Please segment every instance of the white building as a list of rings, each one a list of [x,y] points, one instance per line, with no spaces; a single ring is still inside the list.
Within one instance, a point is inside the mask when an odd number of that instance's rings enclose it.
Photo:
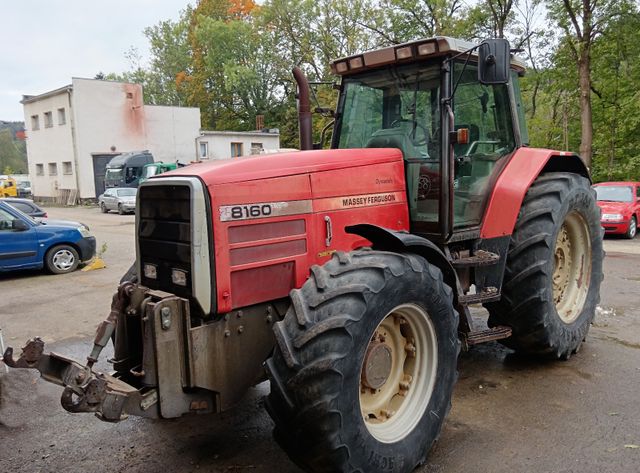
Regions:
[[[196,140],[197,152],[198,160],[221,159],[260,154],[272,150],[278,150],[280,145],[279,131],[276,129],[268,129],[264,131],[237,132],[233,131],[201,131],[199,136]]]
[[[142,85],[119,82],[74,78],[70,85],[35,96],[23,96],[29,172],[34,197],[47,200],[64,198],[93,199],[102,192],[106,164],[115,154],[148,149],[157,161],[189,163],[195,159],[194,142],[200,134],[200,112],[198,108],[173,107],[144,105]]]

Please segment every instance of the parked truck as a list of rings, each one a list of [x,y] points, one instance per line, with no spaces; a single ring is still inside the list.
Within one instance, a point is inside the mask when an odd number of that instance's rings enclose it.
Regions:
[[[222,412],[238,402],[249,387],[267,378],[271,386],[265,405],[275,424],[274,437],[297,465],[312,472],[409,472],[424,461],[450,408],[459,350],[494,339],[519,352],[540,358],[566,360],[581,347],[593,319],[602,277],[602,231],[588,171],[576,153],[529,148],[518,79],[525,71],[505,40],[486,40],[477,46],[444,36],[396,45],[336,60],[330,65],[341,81],[330,150],[313,150],[308,82],[300,70],[293,71],[298,85],[300,152],[200,164],[153,177],[140,185],[136,216],[136,262],[122,280],[86,364],[44,350],[42,339],[31,339],[16,360],[10,347],[3,356],[8,366],[37,368],[46,380],[63,386],[62,406],[70,412],[95,412],[102,420],[119,421],[130,415],[170,419],[191,413]],[[114,338],[113,375],[92,370],[101,349]],[[482,303],[489,311],[488,326],[477,326],[468,307]]]
[[[141,175],[139,179],[139,184],[141,184],[145,181],[151,177],[170,171],[177,169],[183,165],[177,162],[169,163],[160,162],[155,162],[144,165],[142,171]]]
[[[105,188],[120,187],[138,187],[140,178],[143,174],[143,170],[145,165],[153,163],[154,159],[152,155],[148,150],[120,154],[112,158],[106,166],[105,179]]]

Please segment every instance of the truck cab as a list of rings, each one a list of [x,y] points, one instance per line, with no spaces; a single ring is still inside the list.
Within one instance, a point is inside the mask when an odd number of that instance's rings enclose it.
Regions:
[[[110,160],[106,167],[105,178],[105,188],[120,187],[138,187],[143,171],[145,165],[155,162],[153,156],[148,150],[143,151],[131,152],[116,156]]]
[[[0,176],[0,197],[18,197],[18,191],[17,184],[16,180],[10,177],[5,175],[6,176]]]

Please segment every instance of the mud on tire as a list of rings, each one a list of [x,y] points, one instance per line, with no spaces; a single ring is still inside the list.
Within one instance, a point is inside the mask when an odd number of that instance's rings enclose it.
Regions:
[[[599,298],[599,288],[603,277],[602,270],[603,249],[600,216],[593,191],[587,178],[571,173],[546,173],[538,177],[527,192],[511,239],[502,289],[502,299],[485,305],[490,313],[489,326],[506,325],[513,327],[513,336],[500,342],[521,353],[556,359],[567,359],[578,350],[590,327]]]
[[[294,462],[308,472],[409,472],[425,460],[428,451],[438,436],[449,409],[452,390],[457,376],[456,365],[460,344],[457,337],[458,315],[452,306],[452,291],[443,281],[441,271],[416,255],[368,251],[336,254],[326,265],[311,267],[311,277],[302,288],[291,292],[292,304],[283,321],[276,323],[274,328],[277,344],[273,357],[266,362],[272,390],[266,400],[266,408],[275,422],[274,437]],[[361,407],[364,392],[361,369],[365,356],[383,324],[411,324],[420,319],[395,315],[408,308],[426,316],[434,341],[429,352],[416,343],[418,350],[414,366],[428,366],[427,360],[437,360],[432,365],[430,390],[425,391],[418,375],[406,396],[395,414],[399,431],[386,438],[368,422],[376,422],[369,413],[366,422]],[[400,363],[405,370],[409,356]],[[416,415],[407,416],[410,406],[412,410]],[[404,355],[400,354],[394,360],[401,360]],[[427,393],[419,397],[414,393]],[[423,340],[418,333],[416,339]]]

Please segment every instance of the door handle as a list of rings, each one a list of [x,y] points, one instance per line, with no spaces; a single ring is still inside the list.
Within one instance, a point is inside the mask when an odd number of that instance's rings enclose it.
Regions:
[[[333,238],[332,229],[332,224],[331,219],[328,215],[324,217],[326,228],[326,238],[325,243],[327,247],[331,246],[332,238]]]

